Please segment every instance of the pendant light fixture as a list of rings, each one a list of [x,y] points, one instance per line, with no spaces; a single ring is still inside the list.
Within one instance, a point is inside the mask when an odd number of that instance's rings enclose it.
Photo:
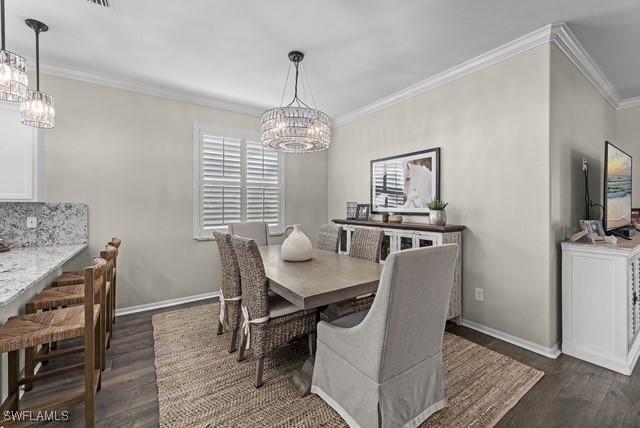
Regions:
[[[292,153],[305,153],[321,151],[329,148],[331,132],[330,121],[328,115],[319,110],[310,107],[298,97],[298,86],[300,67],[305,54],[298,51],[292,51],[287,55],[295,68],[295,79],[294,96],[289,104],[266,111],[261,117],[261,141],[264,146],[278,151]]]
[[[51,129],[55,127],[55,115],[54,100],[51,95],[40,91],[39,66],[39,33],[48,31],[48,26],[42,22],[32,19],[27,19],[25,22],[30,28],[34,30],[36,38],[36,90],[27,89],[27,99],[21,103],[21,107],[22,117],[21,122],[26,125],[39,128]]]
[[[26,63],[23,57],[16,54],[5,49],[5,7],[4,0],[0,0],[0,31],[1,35],[0,64],[0,101],[19,102],[26,99],[28,80],[26,72]]]

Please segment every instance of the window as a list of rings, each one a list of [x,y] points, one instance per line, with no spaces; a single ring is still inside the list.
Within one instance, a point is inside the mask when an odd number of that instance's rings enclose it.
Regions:
[[[284,162],[281,154],[271,150],[265,150],[259,142],[257,135],[251,135],[230,131],[219,131],[195,125],[194,134],[194,213],[194,239],[209,239],[213,230],[227,231],[229,223],[240,222],[268,222],[271,235],[284,233]]]

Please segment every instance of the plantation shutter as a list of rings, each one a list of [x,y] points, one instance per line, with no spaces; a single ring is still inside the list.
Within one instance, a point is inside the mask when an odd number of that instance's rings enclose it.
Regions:
[[[284,158],[277,152],[264,149],[255,134],[248,135],[228,130],[217,130],[195,125],[194,133],[194,239],[211,239],[213,230],[228,231],[228,224],[242,222],[267,222],[271,234],[282,234],[284,230]]]
[[[280,228],[281,210],[281,199],[280,158],[278,152],[264,149],[260,143],[253,141],[246,141],[246,222],[265,222],[272,228]]]
[[[201,134],[200,179],[200,225],[203,231],[226,229],[228,224],[242,221],[242,162],[241,155],[242,149],[241,140],[203,132]]]

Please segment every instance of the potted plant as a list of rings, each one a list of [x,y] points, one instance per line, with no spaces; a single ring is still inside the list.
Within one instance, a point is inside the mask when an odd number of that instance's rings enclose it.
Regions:
[[[429,214],[430,222],[433,225],[443,226],[446,225],[447,219],[446,211],[447,203],[437,198],[433,198],[427,205],[430,210]]]

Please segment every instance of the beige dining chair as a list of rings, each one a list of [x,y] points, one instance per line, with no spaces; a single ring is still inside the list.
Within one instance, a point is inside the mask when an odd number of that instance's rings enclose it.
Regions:
[[[234,352],[236,349],[237,337],[241,319],[241,309],[242,293],[240,281],[240,274],[238,261],[231,242],[231,234],[214,231],[213,234],[217,242],[222,269],[222,280],[220,288],[218,329],[217,334],[221,335],[224,331],[231,332],[229,348],[229,352]]]
[[[386,260],[374,302],[369,312],[358,312],[330,323],[320,322],[317,328],[317,347],[311,392],[317,394],[338,413],[352,427],[417,427],[434,413],[447,405],[445,371],[443,366],[442,343],[458,248],[456,244],[408,250],[391,254]]]
[[[268,224],[263,222],[249,222],[245,223],[237,223],[229,224],[229,234],[254,240],[258,246],[264,246],[268,245]]]
[[[245,351],[251,347],[256,357],[256,371],[255,388],[261,387],[263,383],[263,377],[264,357],[273,350],[288,343],[292,340],[315,332],[317,316],[317,310],[300,310],[294,305],[278,295],[268,292],[268,283],[262,259],[257,244],[254,240],[233,236],[231,241],[238,260],[241,280],[242,296],[242,311],[243,319],[240,333],[241,339],[238,361],[243,361],[245,357]]]
[[[318,237],[317,244],[317,249],[334,252],[336,253],[338,252],[341,235],[342,231],[342,227],[334,223],[322,224],[320,230]]]

